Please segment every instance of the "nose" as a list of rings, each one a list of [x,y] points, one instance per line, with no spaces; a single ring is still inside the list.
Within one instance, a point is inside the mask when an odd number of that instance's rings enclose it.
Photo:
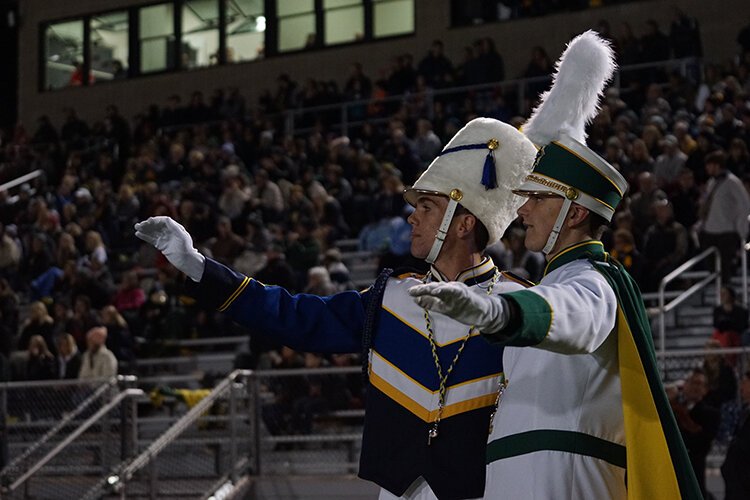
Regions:
[[[409,216],[408,215],[407,222],[413,226],[416,225],[416,220],[415,213],[416,215],[416,210],[415,210]]]
[[[517,214],[523,219],[525,215],[527,215],[529,211],[529,205],[531,201],[531,198],[527,198],[527,199],[523,204],[522,206],[517,209]]]

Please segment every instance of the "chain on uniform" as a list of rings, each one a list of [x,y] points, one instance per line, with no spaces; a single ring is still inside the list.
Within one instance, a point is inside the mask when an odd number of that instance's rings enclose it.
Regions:
[[[448,378],[455,367],[459,358],[475,327],[476,326],[472,325],[462,340],[461,344],[444,376],[443,377],[442,367],[437,352],[437,347],[430,319],[429,311],[425,308],[424,315],[428,337],[431,347],[433,359],[437,370],[440,382],[439,387],[439,398],[438,409],[436,418],[428,432],[428,446],[433,438],[437,437],[438,433],[438,426],[440,422],[445,402],[446,394],[447,390],[446,385]],[[500,276],[499,270],[495,267],[493,276],[487,290],[487,295],[490,295],[494,287]],[[431,277],[431,271],[423,278],[426,283]]]

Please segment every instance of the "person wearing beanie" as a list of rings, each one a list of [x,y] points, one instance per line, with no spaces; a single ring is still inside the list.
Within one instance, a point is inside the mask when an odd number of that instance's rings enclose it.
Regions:
[[[461,282],[475,294],[490,295],[523,288],[512,275],[501,272],[483,252],[488,245],[500,240],[522,200],[512,194],[529,172],[537,149],[518,129],[494,119],[476,118],[461,128],[404,196],[414,209],[407,219],[411,227],[411,253],[431,266],[426,274],[385,270],[371,287],[363,291],[343,291],[327,297],[307,294],[292,295],[284,289],[236,272],[195,251],[190,235],[178,222],[166,217],[155,217],[136,224],[136,236],[157,247],[174,266],[188,276],[187,292],[203,305],[213,306],[260,336],[300,351],[323,353],[362,352],[363,372],[368,382],[359,476],[381,486],[380,499],[469,499],[483,496],[486,467],[484,453],[491,419],[503,381],[501,347],[488,348],[475,329],[439,314],[432,314],[410,300],[407,290],[420,283]]]

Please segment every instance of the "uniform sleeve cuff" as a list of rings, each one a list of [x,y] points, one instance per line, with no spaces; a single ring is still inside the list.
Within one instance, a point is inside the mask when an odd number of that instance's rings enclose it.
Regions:
[[[529,290],[522,290],[500,295],[506,300],[510,310],[510,319],[504,328],[496,332],[482,332],[483,337],[491,343],[520,347],[537,345],[543,341],[550,332],[553,316],[553,311],[549,303],[541,296]]]
[[[184,293],[202,305],[222,311],[226,310],[245,288],[251,279],[234,271],[206,256],[204,272],[200,282],[196,282],[191,279],[185,280],[185,288]]]

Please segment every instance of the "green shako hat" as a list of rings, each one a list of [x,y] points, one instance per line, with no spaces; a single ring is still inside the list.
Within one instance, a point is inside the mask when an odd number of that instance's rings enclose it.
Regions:
[[[574,202],[579,204],[610,221],[628,186],[624,177],[606,161],[583,144],[564,134],[559,139],[541,147],[537,154],[532,172],[526,178],[521,187],[513,192],[526,196],[536,193],[544,193],[555,192]]]
[[[610,221],[628,186],[624,177],[604,159],[585,145],[585,126],[597,115],[599,101],[606,83],[610,80],[616,68],[613,52],[609,44],[593,31],[589,30],[571,40],[556,65],[556,71],[551,89],[542,95],[539,105],[523,128],[524,133],[539,149],[531,172],[520,187],[514,191],[517,195],[554,194],[563,197],[565,201],[543,251],[547,253],[551,252],[572,203],[578,204]]]

